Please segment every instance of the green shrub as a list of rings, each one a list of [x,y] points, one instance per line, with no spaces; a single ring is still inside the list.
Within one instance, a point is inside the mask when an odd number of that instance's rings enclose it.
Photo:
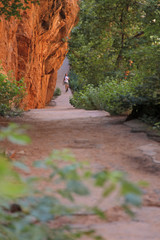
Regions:
[[[19,104],[25,94],[25,88],[23,79],[16,81],[14,77],[12,76],[12,72],[10,72],[6,75],[0,72],[0,115],[4,116],[8,114],[9,114],[10,111],[19,107]]]
[[[52,96],[57,97],[61,95],[61,89],[60,88],[56,88],[54,92],[54,95]]]
[[[130,118],[143,118],[143,116],[148,118],[148,120],[153,119],[157,119],[158,122],[160,119],[160,79],[159,77],[155,75],[153,76],[149,75],[144,77],[141,72],[138,72],[136,77],[141,80],[136,84],[134,89],[132,89],[132,97],[130,96],[129,95],[128,100],[132,106],[132,112],[130,116]]]
[[[83,85],[83,81],[81,80],[80,79],[76,73],[72,70],[70,70],[69,75],[70,80],[69,82],[70,90],[71,88],[72,92],[79,91],[81,90]]]
[[[93,85],[89,85],[79,92],[74,94],[72,99],[70,100],[71,104],[77,108],[82,108],[92,110],[90,109],[100,110],[104,110],[109,112],[112,114],[121,114],[126,111],[131,109],[134,103],[136,96],[135,88],[138,84],[138,80],[131,79],[133,80],[131,81],[115,79],[111,79],[107,78],[105,82],[101,83],[100,83],[98,87],[94,87]]]

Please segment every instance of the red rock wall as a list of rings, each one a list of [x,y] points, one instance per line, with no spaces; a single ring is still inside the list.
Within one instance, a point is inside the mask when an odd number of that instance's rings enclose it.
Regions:
[[[53,95],[56,83],[57,73],[58,70],[62,64],[67,52],[67,44],[64,40],[70,33],[77,20],[78,6],[78,0],[40,0],[40,6],[32,4],[30,9],[22,13],[22,20],[17,20],[13,18],[8,21],[2,18],[0,24],[0,59],[5,72],[6,72],[12,69],[14,72],[17,80],[24,77],[26,85],[27,94],[23,101],[23,106],[27,109],[44,107],[51,99]]]

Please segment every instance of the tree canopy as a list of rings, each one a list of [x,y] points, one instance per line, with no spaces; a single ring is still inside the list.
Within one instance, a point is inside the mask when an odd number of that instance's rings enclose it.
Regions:
[[[158,30],[160,23],[160,7],[157,0],[142,0],[138,1],[132,0],[133,1],[123,0],[86,0],[81,2],[80,21],[73,31],[70,43],[70,53],[69,55],[70,61],[75,71],[87,81],[97,84],[100,80],[104,80],[106,76],[116,71],[121,71],[124,73],[133,61],[136,68],[143,59],[146,63],[146,50],[147,54],[154,49],[158,47],[158,39],[160,34]]]
[[[159,29],[160,23],[160,5],[158,0],[130,0],[85,0],[81,2],[80,19],[79,24],[73,29],[71,38],[69,42],[69,58],[72,68],[72,70],[81,84],[83,86],[90,83],[97,86],[108,77],[118,78],[120,82],[122,80],[132,81],[133,79],[137,79],[137,88],[139,88],[139,92],[137,94],[142,97],[147,97],[147,101],[149,100],[157,106],[160,102],[160,33]]]

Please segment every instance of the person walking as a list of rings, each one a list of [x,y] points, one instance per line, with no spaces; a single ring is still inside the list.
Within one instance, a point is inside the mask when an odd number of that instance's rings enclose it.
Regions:
[[[67,92],[69,88],[69,78],[67,74],[65,74],[63,81],[64,86],[65,84],[65,91]]]

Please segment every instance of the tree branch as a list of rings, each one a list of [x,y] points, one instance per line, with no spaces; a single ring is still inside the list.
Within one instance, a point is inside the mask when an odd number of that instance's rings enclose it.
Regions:
[[[136,38],[137,38],[144,34],[144,31],[142,31],[136,34],[136,35],[131,38],[130,39],[130,40]]]

